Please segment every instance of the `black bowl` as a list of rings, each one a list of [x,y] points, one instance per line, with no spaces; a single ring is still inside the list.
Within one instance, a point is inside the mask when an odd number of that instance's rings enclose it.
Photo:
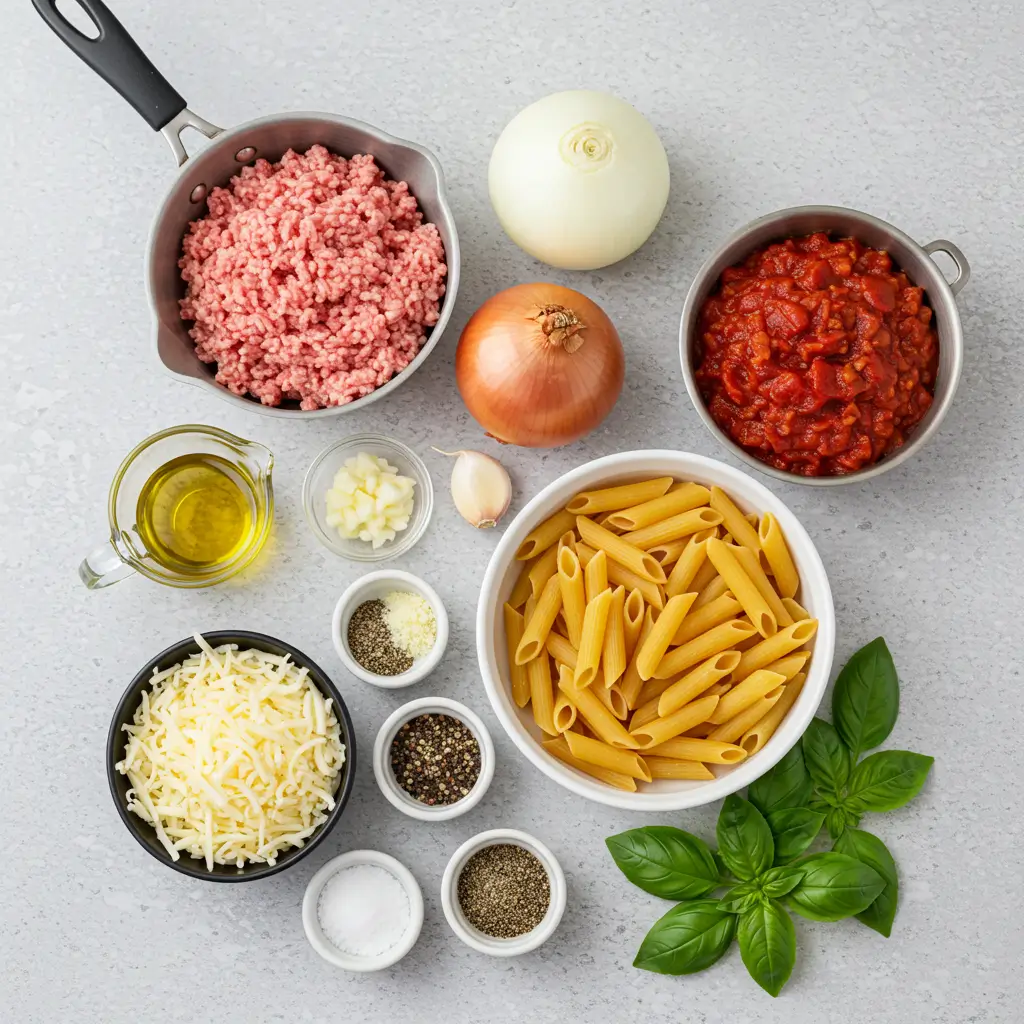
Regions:
[[[235,642],[241,649],[254,648],[280,656],[288,654],[296,665],[307,668],[310,678],[324,696],[332,699],[345,751],[345,760],[333,807],[325,821],[301,847],[292,848],[280,854],[275,864],[247,864],[244,868],[215,864],[212,871],[207,870],[205,862],[184,854],[176,861],[172,860],[160,842],[153,827],[127,809],[128,777],[115,770],[115,764],[123,758],[126,738],[122,725],[131,723],[141,700],[142,691],[148,688],[154,669],[161,671],[198,652],[198,646],[191,636],[167,648],[147,663],[136,675],[122,697],[113,716],[107,737],[106,768],[110,791],[121,818],[135,839],[153,856],[167,866],[190,877],[219,882],[239,882],[268,877],[289,867],[310,853],[325,837],[338,822],[348,801],[354,781],[356,753],[354,729],[348,710],[339,692],[329,677],[303,653],[289,644],[264,634],[246,631],[223,630],[201,633],[213,648]]]

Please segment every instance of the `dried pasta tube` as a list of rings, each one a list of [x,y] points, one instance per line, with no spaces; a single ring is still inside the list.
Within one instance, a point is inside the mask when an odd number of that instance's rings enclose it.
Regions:
[[[516,652],[516,661],[520,664],[525,664],[542,653],[549,633],[561,607],[561,592],[558,577],[553,575],[545,585],[544,589],[537,601],[533,614],[526,621],[523,637]]]
[[[553,632],[548,635],[546,643],[546,649],[556,663],[565,665],[574,670],[577,662],[577,651],[572,646],[568,639]]]
[[[673,483],[672,477],[661,477],[645,481],[596,490],[582,492],[573,497],[566,506],[566,511],[576,515],[589,515],[626,508],[658,497],[664,494]]]
[[[561,605],[566,625],[568,639],[574,648],[579,648],[582,635],[583,623],[586,602],[583,572],[577,554],[573,548],[567,545],[559,548],[557,563],[557,572],[561,594]]]
[[[672,540],[648,549],[648,553],[652,555],[664,569],[674,564],[685,549],[690,538]]]
[[[533,563],[531,562],[526,565],[520,573],[514,585],[508,601],[509,606],[514,609],[518,609],[523,607],[528,597],[532,595],[532,587],[530,577],[530,573]]]
[[[662,660],[677,630],[696,597],[695,593],[687,593],[670,598],[640,650],[636,660],[637,669],[641,678],[646,681],[652,677]]]
[[[728,495],[719,487],[713,485],[709,502],[710,507],[722,515],[724,529],[728,531],[738,544],[750,548],[756,552],[760,552],[760,544],[756,530],[747,520],[743,514]]]
[[[729,547],[719,539],[709,540],[707,550],[709,559],[714,565],[761,635],[767,638],[775,634],[778,628],[777,620],[768,605]]]
[[[767,713],[745,732],[738,741],[749,757],[760,750],[772,736],[799,696],[806,678],[805,673],[798,673],[793,680],[785,685],[783,694]]]
[[[631,729],[631,734],[641,750],[647,749],[676,736],[698,724],[709,720],[720,699],[715,696],[705,696],[681,708],[669,716],[659,718],[636,729]]]
[[[608,588],[607,557],[605,551],[595,551],[592,556],[585,564],[585,595],[587,603],[591,601],[599,594]]]
[[[725,743],[704,739],[678,736],[649,749],[648,755],[666,757],[686,761],[696,761],[705,763],[734,764],[743,760],[748,754],[741,745]],[[649,760],[646,753],[645,760]]]
[[[663,521],[673,516],[707,505],[710,498],[710,491],[701,485],[688,483],[671,490],[665,495],[614,513],[608,517],[608,524],[625,531],[634,531]]]
[[[801,621],[811,618],[809,612],[793,598],[783,597],[781,601],[795,623]]]
[[[656,583],[664,583],[667,575],[656,559],[645,551],[613,533],[585,516],[578,516],[576,521],[578,530],[583,541],[596,548],[604,550],[610,560],[617,562],[642,577]]]
[[[624,620],[625,587],[619,586],[613,592],[604,637],[601,660],[605,687],[612,687],[624,673],[626,666],[625,631]]]
[[[658,712],[660,716],[666,716],[688,703],[734,671],[740,662],[740,652],[730,650],[711,656],[672,684],[659,697]]]
[[[656,756],[652,758],[645,756],[644,761],[650,773],[652,778],[679,779],[701,781],[706,781],[714,779],[714,775],[703,763]]]
[[[762,554],[775,580],[776,587],[782,598],[794,598],[799,588],[799,577],[783,533],[774,515],[770,513],[765,513],[758,528],[758,536]]]
[[[738,644],[754,635],[756,631],[752,625],[741,620],[735,619],[721,624],[688,642],[671,650],[665,655],[654,674],[655,678],[663,679],[673,677],[715,654],[728,650],[734,650]]]
[[[636,749],[638,745],[635,739],[609,709],[604,705],[590,688],[578,689],[573,682],[573,673],[563,666],[559,671],[558,687],[578,710],[577,728],[581,717],[596,736],[612,746]]]
[[[763,668],[753,673],[741,682],[731,688],[729,692],[722,696],[714,713],[708,720],[718,724],[725,723],[762,698],[769,692],[785,683],[785,676]]]
[[[632,588],[628,593],[625,599],[623,608],[624,626],[624,638],[627,662],[631,659],[636,648],[643,626],[645,609],[642,595],[639,590]]]
[[[766,666],[768,670],[783,675],[787,682],[793,679],[797,674],[801,672],[811,655],[809,651],[796,651]]]
[[[531,587],[531,595],[538,600],[548,580],[556,573],[558,549],[557,545],[552,545],[531,563],[528,573]]]
[[[637,788],[634,778],[593,765],[574,757],[569,749],[564,737],[560,736],[556,739],[542,741],[542,745],[546,751],[566,764],[610,786],[624,791],[635,792]]]
[[[692,509],[638,530],[634,530],[622,535],[621,540],[638,548],[645,550],[656,545],[706,530],[722,523],[721,513],[706,507]]]
[[[785,689],[785,685],[779,685],[742,711],[728,722],[715,726],[713,730],[707,734],[707,738],[732,743],[740,739],[744,733],[762,719],[781,698]]]
[[[598,673],[612,598],[611,590],[606,589],[589,602],[585,610],[583,628],[574,679],[577,688],[586,688],[594,681]]]
[[[507,602],[503,607],[512,697],[517,707],[522,708],[530,701],[530,686],[525,667],[515,661],[515,655],[524,630],[524,616]]]
[[[654,627],[653,611],[648,607],[645,612],[643,622],[633,652],[621,681],[620,688],[629,708],[634,708],[638,702],[638,696],[644,684],[637,667],[637,657],[645,641],[650,634]]]
[[[551,663],[546,651],[542,651],[541,655],[531,660],[526,666],[530,686],[531,702],[534,720],[540,729],[550,735],[558,735],[554,722],[554,692],[550,667]]]
[[[559,692],[554,698],[553,717],[553,722],[555,729],[558,733],[564,733],[573,727],[577,717],[577,710],[563,693]]]
[[[613,747],[601,741],[570,732],[565,737],[568,747],[573,755],[583,761],[645,781],[650,782],[651,776],[643,759],[634,751]]]
[[[742,613],[742,607],[730,592],[726,592],[700,607],[696,600],[673,638],[672,644],[678,646],[684,644],[726,621],[739,617]]]
[[[741,681],[754,671],[765,667],[798,649],[813,638],[817,630],[818,623],[816,619],[805,619],[781,630],[772,637],[761,641],[755,646],[743,652],[740,663],[733,675],[734,681]]]
[[[564,511],[560,511],[547,519],[533,530],[524,540],[517,550],[516,555],[516,560],[525,560],[535,557],[556,544],[560,536],[575,526],[575,516],[571,513]]]
[[[734,547],[732,552],[775,616],[779,627],[784,627],[792,624],[794,620],[762,568],[756,553],[747,547]]]
[[[697,539],[703,537],[703,533],[693,535],[687,542],[686,546],[675,563],[666,583],[666,594],[669,598],[688,591],[700,568],[705,564],[707,556],[707,539]]]

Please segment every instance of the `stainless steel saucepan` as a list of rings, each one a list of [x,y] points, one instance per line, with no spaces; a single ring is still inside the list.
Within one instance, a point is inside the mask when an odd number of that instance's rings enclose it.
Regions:
[[[296,112],[259,118],[225,130],[192,112],[101,0],[76,0],[99,32],[95,38],[83,34],[57,10],[56,0],[32,0],[36,10],[61,40],[135,108],[148,124],[166,138],[181,170],[153,222],[145,257],[147,290],[155,321],[155,343],[160,361],[176,379],[206,388],[232,404],[274,417],[311,419],[334,416],[359,409],[396,389],[424,362],[438,342],[454,307],[460,276],[460,249],[454,220],[447,202],[443,174],[437,158],[423,147],[395,137],[358,120],[324,112]],[[302,412],[295,401],[268,408],[255,399],[236,395],[214,380],[215,368],[199,360],[178,306],[185,290],[177,263],[186,226],[205,212],[205,198],[212,187],[225,184],[241,167],[260,157],[274,161],[290,148],[302,153],[316,143],[343,157],[369,153],[390,177],[407,182],[428,221],[436,225],[444,246],[448,272],[440,316],[411,365],[370,394],[347,405]],[[184,128],[192,128],[214,142],[200,154],[190,158],[180,138]]]

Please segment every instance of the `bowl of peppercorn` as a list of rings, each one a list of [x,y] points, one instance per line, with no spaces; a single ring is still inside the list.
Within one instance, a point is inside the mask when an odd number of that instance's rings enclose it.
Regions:
[[[389,716],[378,732],[373,750],[373,770],[378,785],[385,798],[395,807],[411,817],[428,821],[448,820],[466,813],[480,802],[493,779],[495,755],[490,735],[481,719],[466,706],[447,698],[429,697],[408,702]]]
[[[418,683],[437,667],[445,651],[449,634],[449,622],[445,608],[437,592],[422,579],[404,571],[382,570],[364,575],[349,586],[337,601],[332,620],[332,640],[341,661],[351,674],[364,681],[383,688],[398,689]]]

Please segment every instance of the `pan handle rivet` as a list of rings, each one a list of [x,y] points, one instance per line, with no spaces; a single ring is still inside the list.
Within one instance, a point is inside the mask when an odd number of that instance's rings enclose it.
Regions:
[[[238,150],[235,155],[235,160],[240,163],[247,163],[254,159],[256,155],[256,149],[251,146],[246,146]]]
[[[194,204],[200,203],[207,197],[207,187],[201,183],[193,188],[190,194],[190,201]]]

